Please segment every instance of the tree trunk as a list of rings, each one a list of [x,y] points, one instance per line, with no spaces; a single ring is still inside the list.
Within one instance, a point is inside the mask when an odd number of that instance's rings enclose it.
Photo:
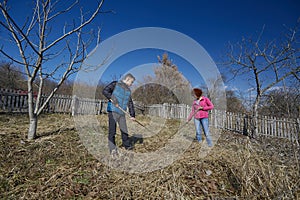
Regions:
[[[27,139],[30,140],[32,140],[36,138],[37,122],[38,115],[36,113],[34,107],[36,106],[38,106],[34,104],[34,98],[32,86],[32,79],[29,79],[28,82],[28,107],[29,123],[29,127]]]
[[[252,136],[251,137],[253,138],[257,136],[258,134],[257,126],[258,124],[258,107],[260,100],[260,96],[257,96],[254,104],[253,109],[251,124],[251,132]]]
[[[29,125],[28,136],[28,140],[32,140],[36,138],[37,122],[38,120],[37,115],[34,114],[30,117],[29,122],[30,120]]]

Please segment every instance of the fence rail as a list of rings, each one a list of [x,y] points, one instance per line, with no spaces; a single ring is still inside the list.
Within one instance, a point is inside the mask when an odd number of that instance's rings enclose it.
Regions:
[[[300,136],[300,118],[294,119],[279,118],[267,116],[259,116],[257,119],[257,124],[254,125],[254,121],[252,117],[246,114],[241,114],[233,113],[222,110],[213,109],[209,115],[211,127],[225,129],[245,134],[249,134],[253,128],[255,126],[259,134],[263,135],[290,139],[290,140],[299,142]],[[73,96],[55,95],[49,102],[42,112],[49,113],[69,113],[73,115],[82,114],[95,114],[97,115],[106,112],[107,102],[106,100],[91,99]],[[190,105],[180,104],[158,104],[144,107],[136,101],[136,107],[140,109],[143,114],[165,118],[186,119],[191,110]],[[21,91],[10,90],[4,89],[0,89],[0,112],[7,112],[24,113],[28,111],[28,98],[27,94]],[[47,97],[45,94],[41,99],[41,103],[44,103]]]

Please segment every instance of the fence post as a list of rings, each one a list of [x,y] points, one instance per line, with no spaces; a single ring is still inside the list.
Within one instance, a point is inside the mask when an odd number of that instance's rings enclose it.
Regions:
[[[244,117],[244,124],[243,131],[243,135],[248,136],[249,135],[248,128],[249,119],[248,121],[248,115],[247,113]]]
[[[103,114],[102,113],[103,105],[103,101],[101,100],[99,100],[98,110],[97,115]]]
[[[74,115],[77,114],[78,100],[78,99],[75,94],[72,98],[72,109],[71,113],[72,111],[72,116],[76,116]]]
[[[295,138],[297,146],[299,146],[300,138],[300,121],[299,117],[296,121],[296,122],[295,126],[296,124]]]
[[[211,122],[213,127],[216,128],[216,118],[217,118],[216,114],[216,110],[214,108],[211,112],[210,117],[211,115]]]
[[[162,111],[163,109],[162,113],[162,117],[164,118],[167,118],[167,103],[164,103],[163,106]]]

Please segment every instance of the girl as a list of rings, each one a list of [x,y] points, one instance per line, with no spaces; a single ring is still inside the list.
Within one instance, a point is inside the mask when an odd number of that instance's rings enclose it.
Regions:
[[[202,126],[207,142],[208,146],[210,147],[213,145],[209,131],[208,112],[208,111],[213,109],[215,107],[214,106],[208,97],[202,96],[202,90],[198,88],[193,88],[193,93],[196,99],[193,102],[192,106],[192,110],[187,119],[187,123],[188,122],[194,117],[194,121],[196,132],[196,138],[198,142],[202,142],[201,128],[200,125]]]

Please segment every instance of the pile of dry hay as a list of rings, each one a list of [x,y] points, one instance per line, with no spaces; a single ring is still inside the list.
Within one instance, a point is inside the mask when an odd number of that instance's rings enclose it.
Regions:
[[[233,199],[295,199],[300,198],[299,179],[299,148],[286,140],[270,138],[259,138],[259,140],[250,140],[244,136],[224,131],[215,146],[206,157],[200,158],[198,154],[201,145],[194,141],[181,158],[165,168],[151,172],[136,174],[120,171],[111,168],[94,158],[81,143],[70,116],[66,115],[53,115],[44,115],[40,118],[38,132],[40,137],[34,141],[26,141],[27,117],[20,115],[1,115],[0,123],[0,199],[222,199],[226,198]],[[161,145],[162,140],[156,137],[148,139],[156,142],[149,142],[145,141],[141,144],[137,143],[134,151],[146,151]],[[99,120],[106,121],[106,115],[98,116]],[[167,126],[171,126],[176,121],[168,120]]]

